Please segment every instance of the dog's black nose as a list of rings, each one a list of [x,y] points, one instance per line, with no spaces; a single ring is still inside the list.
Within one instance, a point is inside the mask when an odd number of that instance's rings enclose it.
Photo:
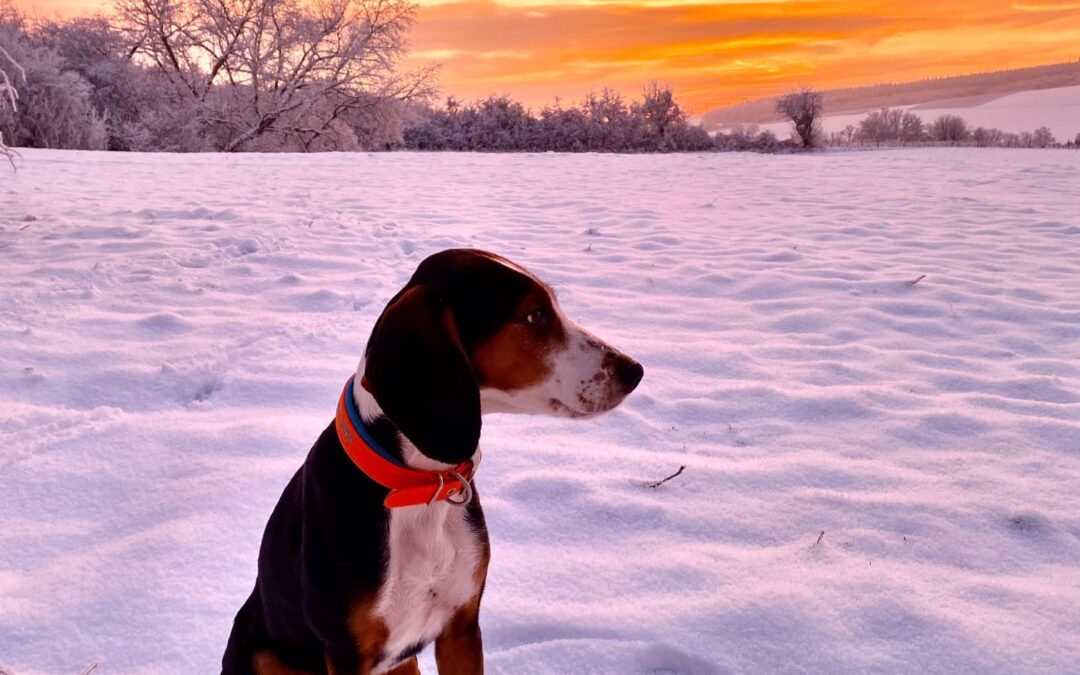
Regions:
[[[618,378],[622,383],[628,393],[634,390],[643,377],[644,371],[642,365],[634,360],[624,356],[620,356],[617,360],[615,366],[615,371]]]

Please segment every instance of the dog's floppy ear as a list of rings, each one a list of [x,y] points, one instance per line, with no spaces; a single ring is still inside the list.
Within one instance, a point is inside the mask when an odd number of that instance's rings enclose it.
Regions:
[[[481,424],[479,387],[471,365],[461,345],[452,313],[435,291],[423,283],[405,289],[392,300],[376,323],[367,347],[366,364],[362,382],[392,422],[424,455],[441,462],[457,465],[472,456],[478,446]]]

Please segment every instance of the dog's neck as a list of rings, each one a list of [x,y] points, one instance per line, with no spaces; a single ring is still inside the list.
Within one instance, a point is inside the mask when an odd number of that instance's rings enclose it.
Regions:
[[[353,381],[353,398],[362,421],[366,425],[372,425],[382,420],[392,425],[392,421],[387,416],[372,394],[362,385],[362,381],[365,368],[365,359],[361,358],[356,375]],[[402,433],[395,426],[396,436],[400,448],[401,458],[404,463],[411,468],[423,470],[443,472],[453,469],[455,465],[447,464],[435,460],[425,455]],[[479,461],[480,451],[478,447],[472,458],[474,464]]]

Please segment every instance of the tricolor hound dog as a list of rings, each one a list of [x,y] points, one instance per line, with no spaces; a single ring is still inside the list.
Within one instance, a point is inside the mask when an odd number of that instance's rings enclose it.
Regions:
[[[436,253],[422,262],[407,285],[391,300],[375,324],[355,377],[346,384],[334,422],[323,432],[284,491],[265,528],[254,590],[237,614],[223,659],[223,674],[418,674],[416,654],[432,641],[440,675],[484,672],[478,613],[489,560],[489,544],[483,513],[471,478],[480,456],[481,415],[496,412],[587,418],[615,408],[644,376],[642,366],[581,328],[561,312],[550,288],[518,265],[488,252],[458,249]]]

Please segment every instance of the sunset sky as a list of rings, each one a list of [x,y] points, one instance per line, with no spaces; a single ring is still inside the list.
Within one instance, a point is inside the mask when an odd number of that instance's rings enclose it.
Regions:
[[[412,34],[413,62],[443,63],[441,81],[444,94],[467,99],[505,92],[536,108],[557,97],[574,101],[587,91],[609,85],[635,96],[645,82],[655,79],[673,86],[682,102],[696,113],[725,104],[773,94],[803,84],[822,88],[912,80],[926,77],[1004,69],[1080,59],[1080,0],[914,0],[904,1],[782,0],[698,2],[691,0],[501,0],[495,2],[422,0],[418,24]],[[18,6],[42,13],[91,11],[108,5],[94,0],[17,0]]]

